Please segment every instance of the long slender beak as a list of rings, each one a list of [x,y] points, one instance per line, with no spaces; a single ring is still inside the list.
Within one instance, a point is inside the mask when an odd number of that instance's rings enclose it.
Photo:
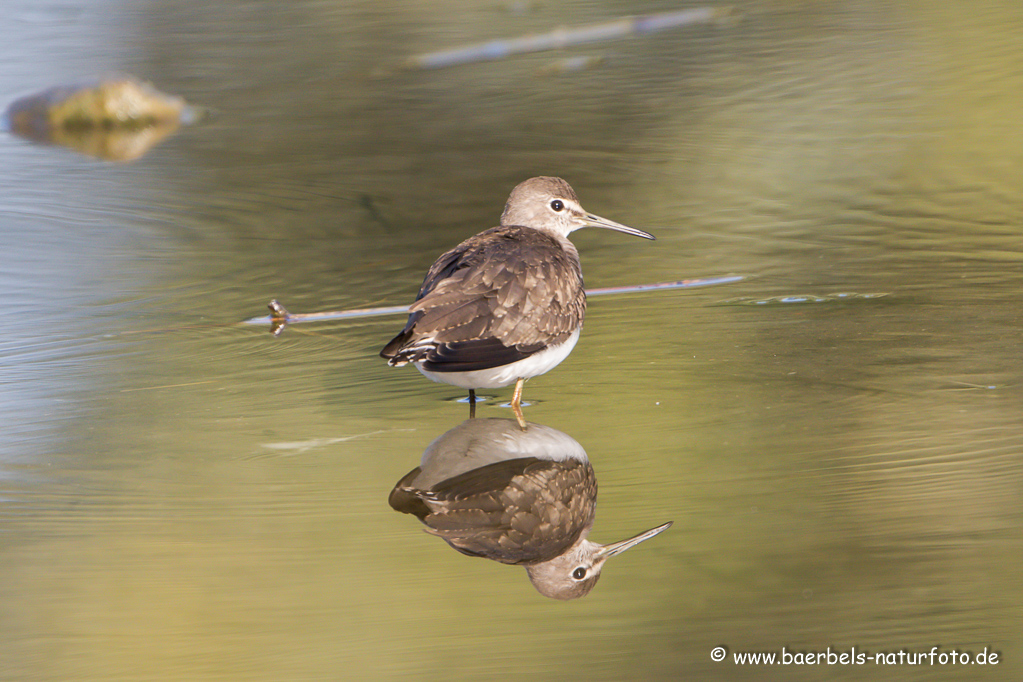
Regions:
[[[596,215],[587,213],[582,216],[581,220],[584,224],[584,226],[605,228],[648,239],[655,240],[654,236],[647,232],[618,223],[601,217]]]
[[[604,546],[597,555],[607,558],[615,556],[633,547],[638,544],[659,534],[671,526],[673,522],[668,522],[662,525],[644,532],[631,538]]]

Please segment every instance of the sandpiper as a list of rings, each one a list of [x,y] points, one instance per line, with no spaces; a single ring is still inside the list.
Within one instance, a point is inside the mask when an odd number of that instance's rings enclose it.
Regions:
[[[576,345],[584,321],[586,300],[578,252],[567,236],[582,227],[602,227],[653,240],[652,234],[585,212],[570,184],[558,177],[535,177],[518,184],[510,194],[498,226],[477,234],[441,256],[428,271],[404,328],[380,353],[392,367],[413,363],[428,379],[468,389],[470,403],[474,406],[476,389],[500,388],[515,383],[512,405],[521,428],[525,426],[520,407],[524,380],[546,373],[565,359]]]
[[[395,510],[417,516],[430,534],[443,538],[452,548],[466,555],[486,558],[505,564],[524,566],[534,587],[546,597],[565,600],[585,596],[596,583],[607,560],[669,528],[670,521],[624,541],[601,545],[588,539],[595,517],[597,483],[594,471],[582,446],[567,434],[544,425],[532,424],[523,431],[515,421],[500,419],[469,419],[433,441],[423,454],[421,464],[401,479],[390,492],[389,503]]]

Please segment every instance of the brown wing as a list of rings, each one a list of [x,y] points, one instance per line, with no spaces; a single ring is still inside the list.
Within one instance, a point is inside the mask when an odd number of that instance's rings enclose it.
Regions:
[[[499,462],[470,471],[438,484],[422,494],[423,501],[432,513],[420,519],[428,526],[429,532],[444,539],[457,550],[468,555],[484,557],[507,564],[527,564],[548,560],[565,552],[592,523],[596,498],[596,480],[589,462],[572,459],[559,462],[534,458],[524,458]]]
[[[388,501],[393,510],[400,512],[414,515],[422,521],[431,511],[422,500],[421,491],[412,486],[412,482],[421,472],[421,467],[416,467],[396,483],[389,495]]]
[[[585,293],[577,254],[571,244],[536,230],[514,226],[501,226],[476,235],[440,257],[427,274],[404,330],[380,352],[393,365],[422,361],[423,368],[433,371],[469,371],[500,366],[522,359],[551,345],[565,341],[581,324],[585,311]]]

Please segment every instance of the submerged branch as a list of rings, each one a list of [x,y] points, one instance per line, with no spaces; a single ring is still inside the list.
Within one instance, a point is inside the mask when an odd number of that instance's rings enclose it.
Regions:
[[[244,324],[271,324],[271,334],[278,336],[287,325],[297,323],[340,320],[353,318],[404,314],[408,314],[408,306],[394,306],[299,314],[291,313],[275,299],[269,302],[270,316],[247,319]],[[612,294],[619,294],[671,289],[692,288],[738,282],[747,278],[741,275],[728,275],[719,277],[681,280],[649,284],[589,289],[585,292],[591,297]]]
[[[536,34],[475,44],[413,56],[406,60],[403,65],[407,70],[426,70],[500,59],[515,55],[559,49],[584,44],[650,34],[673,28],[722,20],[730,16],[731,8],[702,7],[670,12],[622,18],[613,21],[570,28],[562,28],[543,34]]]

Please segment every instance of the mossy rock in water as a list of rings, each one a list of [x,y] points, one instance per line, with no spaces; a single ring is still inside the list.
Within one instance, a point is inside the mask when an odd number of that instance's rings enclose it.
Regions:
[[[50,129],[80,130],[97,129],[135,129],[174,122],[180,123],[187,108],[184,99],[160,92],[150,85],[127,76],[114,76],[95,81],[55,87],[17,100],[8,107],[7,115],[12,131],[23,134],[31,130]]]
[[[136,158],[183,123],[190,123],[198,117],[198,110],[187,105],[184,99],[160,92],[152,86],[129,76],[115,75],[91,81],[56,87],[16,100],[6,110],[6,126],[16,135],[40,142],[64,145],[93,156],[114,160],[127,160]]]

